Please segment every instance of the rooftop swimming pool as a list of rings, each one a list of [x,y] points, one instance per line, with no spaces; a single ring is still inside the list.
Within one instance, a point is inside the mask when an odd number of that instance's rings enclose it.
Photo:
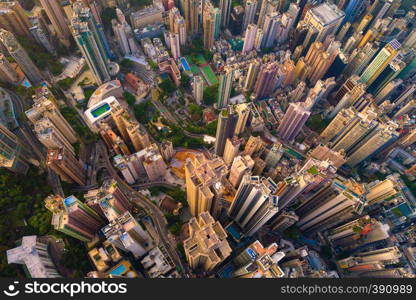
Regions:
[[[109,273],[113,275],[120,276],[126,272],[127,270],[124,264],[120,264],[120,265],[115,268],[115,269],[110,272]]]

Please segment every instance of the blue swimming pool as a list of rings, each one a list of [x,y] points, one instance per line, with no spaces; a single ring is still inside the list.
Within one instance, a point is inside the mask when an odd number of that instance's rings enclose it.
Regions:
[[[181,58],[180,59],[181,63],[184,70],[187,71],[191,71],[191,69],[188,63],[184,57],[183,57]]]
[[[115,268],[115,269],[110,272],[110,274],[120,276],[126,272],[126,266],[125,268],[124,264],[120,264],[120,265]]]

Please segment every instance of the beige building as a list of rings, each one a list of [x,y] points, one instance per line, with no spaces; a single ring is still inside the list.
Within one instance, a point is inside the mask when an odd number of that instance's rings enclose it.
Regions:
[[[3,53],[0,53],[0,81],[7,83],[17,84],[19,81],[19,76],[14,66],[13,67]]]
[[[231,165],[235,157],[238,155],[240,147],[242,140],[238,139],[235,135],[233,138],[227,138],[224,150],[223,159],[227,166]]]
[[[224,162],[221,158],[217,157],[213,159],[207,159],[202,153],[196,155],[194,159],[188,159],[185,164],[186,188],[187,196],[187,200],[189,204],[190,211],[193,216],[197,216],[202,212],[206,211],[214,213],[218,207],[218,203],[216,203],[225,192],[227,182],[226,177],[228,173],[228,169]]]
[[[46,12],[47,15],[57,36],[63,45],[69,48],[70,44],[69,39],[71,34],[70,31],[65,14],[62,7],[58,1],[54,0],[40,0],[40,3]]]
[[[244,151],[244,155],[248,155],[253,157],[253,155],[261,151],[261,150],[264,146],[264,142],[262,141],[260,137],[258,137],[250,136],[250,137],[245,146]]]
[[[238,156],[234,158],[233,163],[230,170],[229,179],[230,183],[236,188],[239,186],[244,175],[250,173],[254,166],[254,160],[248,155],[244,155],[246,156]]]
[[[31,39],[33,39],[28,28],[32,27],[32,26],[26,14],[21,6],[18,1],[4,1],[0,3],[0,28],[6,29],[14,34]]]
[[[187,261],[192,269],[201,268],[206,271],[210,271],[213,269],[226,259],[231,254],[232,250],[227,241],[227,234],[219,222],[214,220],[208,212],[201,212],[197,218],[195,217],[190,220],[188,224],[189,228],[189,237],[183,242]]]
[[[86,185],[86,176],[82,164],[77,160],[73,154],[64,148],[59,149],[54,149],[48,150],[47,159],[47,166],[60,176],[63,181],[70,183],[75,182],[81,186]]]

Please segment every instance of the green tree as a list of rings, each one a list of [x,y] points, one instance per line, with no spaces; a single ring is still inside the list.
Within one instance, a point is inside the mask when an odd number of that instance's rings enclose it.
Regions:
[[[167,93],[169,95],[173,93],[176,89],[176,87],[174,83],[168,78],[164,80],[159,84],[159,87],[162,91]]]
[[[136,100],[135,96],[130,93],[126,91],[123,94],[123,96],[126,101],[129,105],[129,106],[133,107],[136,101]]]
[[[181,76],[181,87],[185,89],[189,87],[190,85],[191,78],[186,73],[182,73]]]
[[[217,85],[208,86],[204,89],[203,98],[203,102],[207,105],[212,105],[216,102],[218,93],[218,85],[216,84]]]
[[[105,7],[101,14],[101,19],[105,30],[109,30],[112,32],[111,20],[117,18],[116,12],[115,8],[111,7]]]
[[[216,120],[212,122],[207,125],[206,125],[205,129],[206,127],[207,134],[211,136],[215,136],[216,134],[217,127],[218,121],[219,120]]]

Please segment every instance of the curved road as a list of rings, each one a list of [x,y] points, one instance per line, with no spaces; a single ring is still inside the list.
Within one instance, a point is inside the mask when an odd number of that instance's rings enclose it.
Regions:
[[[189,273],[187,269],[183,264],[177,251],[176,244],[173,245],[173,242],[169,236],[169,233],[167,229],[167,223],[163,213],[161,211],[151,200],[144,196],[140,193],[136,191],[123,180],[119,177],[117,172],[111,163],[107,151],[106,147],[101,140],[97,144],[97,151],[100,151],[105,159],[106,167],[112,178],[113,178],[119,183],[121,188],[130,196],[134,204],[141,207],[145,209],[151,218],[160,238],[160,241],[168,252],[170,256],[177,266],[180,266],[182,275],[185,275]]]

